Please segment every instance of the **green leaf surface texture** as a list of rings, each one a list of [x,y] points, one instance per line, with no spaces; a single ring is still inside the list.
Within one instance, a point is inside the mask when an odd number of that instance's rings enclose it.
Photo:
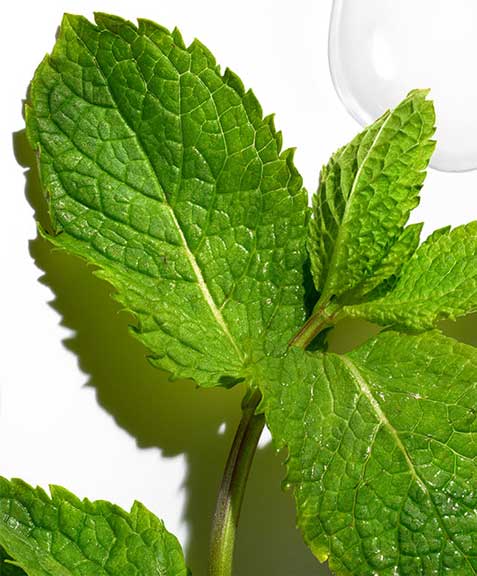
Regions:
[[[114,505],[104,501],[91,502],[79,499],[61,487],[50,487],[51,497],[39,488],[33,488],[19,480],[9,481],[0,477],[0,544],[19,566],[0,568],[0,575],[17,576],[24,574],[31,576],[188,576],[181,548],[175,537],[167,532],[162,522],[140,504],[136,502],[129,513]]]
[[[0,547],[0,576],[25,576],[26,572],[16,565],[10,556],[6,553],[4,549]]]
[[[395,283],[400,274],[402,267],[411,257],[418,247],[423,224],[412,224],[406,227],[401,235],[374,271],[372,276],[366,279],[355,288],[343,296],[344,300],[353,300],[361,298],[370,299],[387,292]]]
[[[475,349],[435,332],[410,335],[387,331],[347,355],[311,353],[294,347],[283,359],[266,359],[264,366],[262,407],[277,448],[288,447],[286,486],[294,489],[298,522],[307,543],[321,562],[329,558],[331,569],[340,575],[365,576],[471,575],[477,573],[477,354]]]
[[[393,289],[383,297],[369,302],[344,308],[344,312],[350,316],[364,318],[383,325],[395,325],[409,329],[424,330],[433,327],[437,321],[448,318],[452,319],[477,310],[477,221],[451,229],[447,227],[437,231],[424,242],[405,265]]]
[[[373,274],[400,236],[412,210],[419,203],[419,193],[425,177],[425,171],[435,145],[431,138],[434,132],[435,115],[432,103],[426,99],[427,91],[417,90],[412,92],[393,111],[389,111],[337,152],[322,170],[319,188],[313,199],[313,217],[309,225],[308,249],[310,254],[315,285],[323,300],[327,301],[334,296],[338,296],[355,287]]]
[[[80,16],[65,15],[53,53],[45,58],[32,81],[26,113],[28,136],[38,153],[42,183],[47,195],[54,232],[52,242],[99,267],[98,274],[116,287],[118,300],[138,318],[137,336],[152,351],[154,362],[178,377],[191,377],[205,387],[242,380],[251,350],[263,345],[267,353],[279,353],[304,320],[303,266],[306,259],[305,237],[308,214],[306,191],[293,164],[291,149],[281,152],[281,134],[276,132],[272,117],[263,118],[261,107],[251,91],[245,91],[238,77],[227,69],[222,76],[212,54],[197,40],[186,48],[177,29],[171,32],[147,20],[138,20],[138,26],[117,17],[96,13],[94,24]]]

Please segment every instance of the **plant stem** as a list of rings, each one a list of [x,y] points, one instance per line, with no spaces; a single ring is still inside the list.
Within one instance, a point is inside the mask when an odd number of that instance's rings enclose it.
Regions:
[[[264,414],[256,415],[255,411],[261,397],[259,392],[255,391],[244,406],[242,417],[231,448],[225,468],[216,506],[211,535],[209,562],[209,576],[231,576],[232,571],[234,547],[237,528],[246,485],[251,465],[264,425]]]
[[[255,412],[261,397],[260,391],[256,390],[244,404],[242,417],[231,447],[225,468],[218,496],[211,535],[209,558],[209,576],[232,576],[232,571],[235,540],[242,502],[250,469],[265,422],[263,413],[256,416]],[[327,326],[333,325],[338,311],[338,306],[330,302],[323,304],[319,302],[311,316],[298,333],[290,340],[289,345],[306,349],[318,333]]]
[[[331,302],[323,304],[318,303],[312,314],[303,326],[289,342],[289,346],[295,346],[304,349],[306,349],[316,336],[325,328],[333,325],[337,318],[339,306]]]
[[[294,346],[306,349],[308,346],[322,329],[328,324],[321,316],[320,312],[311,316],[296,335],[289,341],[289,346]]]

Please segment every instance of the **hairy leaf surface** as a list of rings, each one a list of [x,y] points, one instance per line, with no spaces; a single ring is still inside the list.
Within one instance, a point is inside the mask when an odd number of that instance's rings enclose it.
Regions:
[[[27,119],[28,135],[39,156],[42,183],[47,192],[56,245],[80,256],[99,267],[100,275],[115,286],[118,298],[138,319],[137,335],[153,353],[157,363],[177,376],[194,378],[201,385],[229,384],[241,379],[251,350],[259,345],[273,353],[283,351],[289,338],[302,323],[305,315],[302,270],[306,257],[304,233],[307,216],[307,198],[289,150],[281,153],[281,135],[275,132],[272,117],[262,118],[261,108],[251,91],[245,92],[240,80],[228,69],[222,77],[212,54],[196,40],[186,49],[178,31],[170,32],[150,21],[139,20],[138,27],[117,17],[97,13],[95,25],[80,16],[65,15],[53,53],[47,56],[37,71],[31,87]]]
[[[315,285],[324,303],[334,296],[339,296],[357,286],[372,275],[400,237],[411,210],[419,203],[418,195],[425,177],[425,171],[434,148],[434,142],[430,139],[434,132],[435,115],[432,103],[426,99],[427,91],[417,90],[410,93],[406,99],[393,110],[389,111],[336,153],[322,171],[319,188],[313,199],[313,218],[310,222],[308,243]]]
[[[345,307],[343,312],[355,317],[361,317],[385,325],[396,325],[412,329],[423,330],[433,327],[438,320],[460,316],[477,310],[477,221],[451,230],[447,227],[432,234],[418,249],[410,260],[405,264],[394,288],[382,298],[358,305]]]
[[[51,497],[39,488],[34,489],[20,480],[9,481],[0,477],[0,544],[19,566],[11,574],[21,576],[20,568],[29,576],[188,576],[181,548],[175,537],[166,530],[162,522],[140,504],[136,502],[129,513],[116,506],[104,501],[81,501],[63,488],[51,486]]]
[[[353,352],[342,356],[306,352],[293,348],[284,359],[265,360],[262,387],[264,398],[262,405],[276,446],[288,448],[286,484],[294,489],[299,525],[309,546],[320,560],[330,559],[330,567],[339,574],[362,576],[377,574],[384,576],[471,575],[477,572],[477,350],[434,332],[413,336],[387,331]]]

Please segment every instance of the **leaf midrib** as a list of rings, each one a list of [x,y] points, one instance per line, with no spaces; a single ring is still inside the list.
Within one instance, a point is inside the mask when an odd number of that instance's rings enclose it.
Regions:
[[[245,360],[244,355],[230,331],[220,310],[217,306],[208,288],[200,267],[188,244],[187,240],[180,226],[174,211],[165,193],[164,195],[164,205],[170,212],[173,223],[177,230],[183,245],[187,260],[188,260],[196,277],[199,288],[217,323],[226,337],[228,338],[241,362]],[[157,172],[145,150],[140,137],[123,114],[111,90],[108,80],[94,54],[79,35],[74,27],[68,22],[70,28],[86,51],[91,55],[101,76],[107,87],[110,96],[115,105],[115,109],[118,113],[133,135],[143,155],[158,183],[161,187]]]
[[[336,356],[343,363],[362,394],[364,395],[371,406],[379,422],[391,435],[394,441],[404,457],[413,478],[424,492],[429,495],[427,487],[417,472],[411,459],[397,431],[390,422],[372,392],[358,368],[350,358],[343,355]]]
[[[471,570],[472,574],[477,574],[477,571],[472,564],[468,556],[462,549],[452,536],[444,522],[433,498],[426,485],[417,472],[411,459],[400,437],[398,432],[392,425],[374,396],[356,364],[350,358],[343,355],[335,355],[345,366],[348,372],[361,392],[366,398],[374,411],[380,423],[391,435],[397,446],[402,453],[407,464],[412,477],[423,491],[426,495],[434,510],[440,526],[451,542],[462,555],[465,561]]]

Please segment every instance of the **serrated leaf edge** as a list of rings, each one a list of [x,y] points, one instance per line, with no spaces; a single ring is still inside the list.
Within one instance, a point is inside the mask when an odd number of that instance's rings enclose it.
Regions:
[[[251,89],[246,91],[241,79],[230,68],[226,68],[223,74],[220,73],[220,66],[216,64],[215,58],[205,45],[196,38],[186,47],[178,29],[174,28],[173,32],[148,19],[137,18],[138,26],[128,20],[101,12],[94,12],[95,24],[82,16],[65,13],[60,29],[60,35],[66,21],[77,38],[76,31],[69,21],[73,19],[84,18],[89,24],[99,27],[101,21],[112,21],[122,25],[126,24],[134,29],[138,34],[142,34],[154,43],[154,39],[148,37],[144,29],[148,26],[168,36],[183,50],[191,54],[193,50],[198,50],[209,60],[209,64],[225,84],[234,91],[241,101],[250,123],[257,129],[262,125],[267,126],[276,144],[278,158],[286,163],[290,171],[290,178],[301,177],[293,162],[295,148],[289,148],[282,150],[282,133],[276,130],[274,120],[274,113],[264,117],[262,107]],[[241,364],[245,364],[246,358],[242,350],[231,333],[219,307],[215,303],[206,283],[200,267],[189,247],[172,208],[166,199],[164,203],[170,211],[175,226],[180,236],[187,257],[196,276],[199,287],[210,310],[224,334],[231,343]],[[41,147],[33,126],[27,132],[31,145],[37,153],[38,164],[41,154]],[[296,195],[302,194],[306,198],[307,193],[301,180],[300,191]],[[51,55],[47,54],[44,58],[41,65],[47,62],[51,65]],[[43,233],[44,237],[52,243],[53,239],[51,235]],[[49,215],[54,226],[55,219],[49,208]],[[49,196],[49,190],[43,186],[47,200]],[[26,111],[30,109],[28,100],[25,104]],[[189,375],[180,373],[179,377],[189,377]],[[99,269],[95,274],[103,277]],[[142,147],[141,143],[138,139],[138,145]],[[149,161],[147,154],[143,155]],[[62,233],[56,229],[56,234]]]

